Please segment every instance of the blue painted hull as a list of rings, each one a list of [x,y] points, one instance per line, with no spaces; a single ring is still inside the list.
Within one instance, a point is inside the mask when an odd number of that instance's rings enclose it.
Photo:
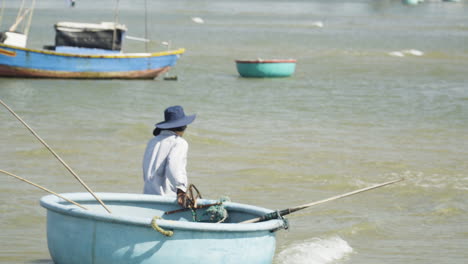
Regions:
[[[154,78],[167,71],[175,65],[180,55],[184,53],[185,49],[156,53],[141,53],[97,54],[74,54],[43,50],[36,50],[16,47],[0,44],[0,76],[9,77],[62,78],[90,78],[94,79],[107,78],[146,79]]]
[[[254,264],[271,263],[274,255],[276,241],[274,232],[283,226],[282,220],[271,220],[264,222],[249,224],[238,224],[239,222],[260,216],[273,211],[267,209],[234,203],[224,203],[229,213],[228,223],[200,223],[192,221],[191,211],[164,216],[164,212],[180,208],[174,198],[149,195],[105,193],[97,194],[113,212],[109,214],[87,193],[64,194],[64,196],[84,205],[90,210],[84,210],[52,195],[41,198],[41,205],[47,209],[47,235],[50,254],[56,264],[119,264],[182,263],[227,264],[231,263]],[[155,222],[161,227],[174,232],[173,236],[167,237],[150,227],[153,216],[163,216],[163,218]],[[200,200],[199,204],[206,204],[215,202],[208,200]]]

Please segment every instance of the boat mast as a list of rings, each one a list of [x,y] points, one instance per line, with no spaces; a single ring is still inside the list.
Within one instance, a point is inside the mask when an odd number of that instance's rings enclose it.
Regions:
[[[2,0],[2,6],[0,10],[0,26],[1,28],[3,16],[5,7],[5,0]]]
[[[29,8],[25,7],[25,0],[23,0],[20,7],[15,21],[11,27],[5,32],[6,38],[2,40],[3,43],[15,46],[26,47],[27,40],[29,32],[31,25],[33,13],[35,6],[35,0],[28,1]],[[22,30],[17,30],[17,29],[22,23]],[[2,17],[3,15],[3,6],[2,8]]]
[[[31,25],[33,14],[35,6],[35,4],[36,0],[32,0],[32,2],[29,16],[27,24],[25,29],[24,32],[25,35],[28,36]]]
[[[115,50],[115,43],[117,36],[117,26],[119,22],[119,0],[117,0],[114,12],[114,28],[113,33],[112,46],[112,50]]]
[[[24,5],[25,1],[23,0],[19,10],[17,16],[15,23],[10,27],[9,31],[11,32],[15,32],[18,26],[28,14],[29,12],[28,22],[24,24],[23,25],[23,29],[24,35],[28,35],[32,20],[33,13],[35,5],[35,0],[32,0],[30,9],[26,8],[25,10]]]
[[[19,21],[19,20],[22,15],[20,14],[22,14],[25,2],[25,0],[22,0],[17,16],[15,21],[17,21],[15,22]],[[11,28],[10,31],[12,31]]]
[[[144,7],[145,9],[145,14],[144,12],[145,16],[145,39],[149,40],[148,36],[147,25],[147,0],[144,1],[145,5]],[[145,41],[145,51],[148,52],[148,41]]]

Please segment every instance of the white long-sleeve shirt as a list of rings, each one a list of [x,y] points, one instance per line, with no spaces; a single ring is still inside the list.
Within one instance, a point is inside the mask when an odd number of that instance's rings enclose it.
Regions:
[[[176,196],[177,188],[186,191],[188,182],[186,170],[188,147],[187,141],[172,131],[167,130],[163,130],[159,135],[153,138],[148,142],[143,161],[144,194],[152,194],[170,196]]]

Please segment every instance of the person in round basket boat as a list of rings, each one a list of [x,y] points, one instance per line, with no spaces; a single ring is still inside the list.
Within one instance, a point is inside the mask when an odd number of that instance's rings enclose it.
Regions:
[[[186,168],[187,161],[188,145],[187,141],[182,137],[187,126],[194,121],[196,114],[192,115],[186,116],[181,106],[171,106],[164,110],[164,121],[156,124],[153,133],[154,137],[148,142],[145,152],[143,162],[144,194],[150,194],[166,196],[177,196],[177,201],[181,206],[186,207],[190,204],[186,194],[188,183]]]

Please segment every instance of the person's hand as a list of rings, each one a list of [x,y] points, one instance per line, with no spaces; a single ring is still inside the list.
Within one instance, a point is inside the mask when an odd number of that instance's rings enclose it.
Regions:
[[[177,191],[177,200],[178,204],[184,208],[188,208],[191,207],[191,201],[190,199],[185,192],[179,189]]]

